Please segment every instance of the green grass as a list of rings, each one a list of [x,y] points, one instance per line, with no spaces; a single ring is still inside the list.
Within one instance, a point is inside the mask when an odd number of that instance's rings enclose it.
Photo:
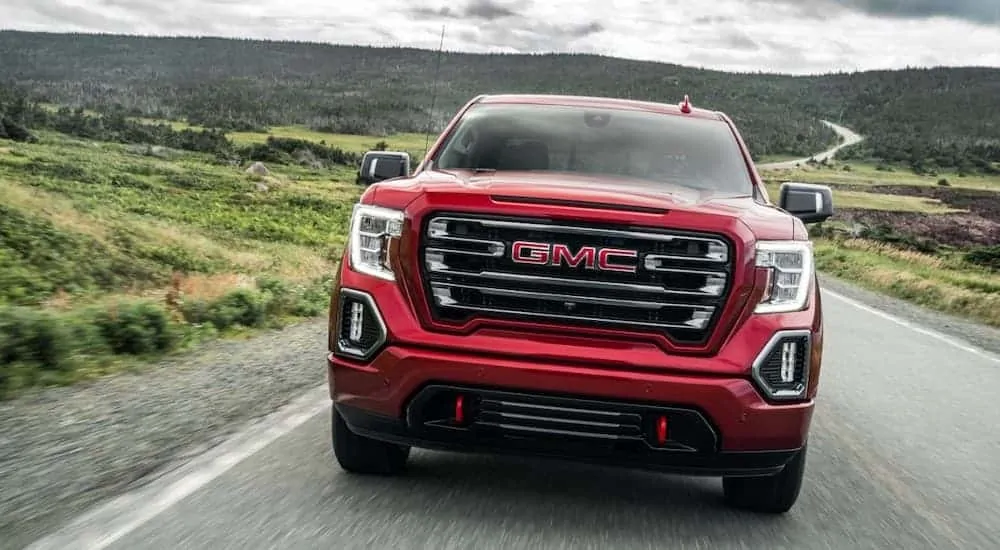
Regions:
[[[379,143],[384,143],[389,150],[409,152],[415,163],[423,156],[425,147],[429,147],[437,136],[433,134],[428,142],[424,134],[412,133],[403,133],[384,136],[376,136],[337,134],[313,130],[303,126],[277,126],[271,128],[266,132],[229,132],[225,134],[237,145],[245,145],[264,142],[271,136],[275,137],[297,139],[323,144],[350,152],[361,153],[375,149]],[[136,120],[149,124],[167,123],[176,130],[190,129],[198,131],[205,128],[184,122],[159,119],[137,118]]]
[[[833,197],[835,208],[844,208],[877,210],[895,212],[916,212],[928,214],[943,214],[961,212],[964,210],[952,208],[936,199],[899,195],[893,195],[870,192],[837,189],[833,189]],[[775,201],[779,195],[780,182],[767,182],[768,195]]]
[[[876,210],[895,212],[916,212],[928,214],[942,214],[963,212],[963,210],[950,207],[939,200],[930,198],[899,195],[893,195],[871,192],[838,189],[834,188],[833,193],[834,204],[836,209],[844,208]],[[781,183],[777,181],[770,181],[766,184],[769,196],[774,200],[778,199]]]
[[[904,167],[895,167],[890,171],[879,170],[876,165],[869,163],[840,162],[831,162],[829,167],[809,166],[805,165],[792,169],[761,169],[761,176],[767,180],[796,181],[806,183],[816,183],[854,185],[896,185],[919,186],[937,186],[940,179],[946,179],[950,187],[1000,191],[1000,176],[983,174],[961,176],[955,172],[941,172],[935,175],[919,175]]]
[[[227,134],[236,144],[263,143],[269,135],[298,139],[319,143],[324,142],[328,145],[349,151],[362,152],[373,149],[380,142],[385,142],[390,150],[400,150],[420,154],[424,150],[425,136],[421,134],[397,134],[384,137],[335,134],[321,132],[298,126],[273,127],[267,133],[249,132],[232,132]]]
[[[931,255],[902,250],[880,243],[859,239],[821,239],[815,241],[817,268],[840,278],[856,283],[863,287],[939,311],[967,318],[1000,328],[1000,273],[965,263],[961,255]]]
[[[40,384],[65,383],[115,370],[124,363],[119,356],[154,356],[224,332],[259,327],[323,313],[328,302],[328,285],[342,250],[351,208],[362,190],[353,183],[355,168],[313,169],[295,165],[269,165],[270,175],[261,177],[245,174],[244,167],[225,164],[208,155],[177,151],[149,155],[143,147],[84,141],[49,132],[39,132],[39,143],[0,142],[0,319],[9,329],[0,340],[0,394]],[[121,330],[97,330],[103,316],[122,307],[139,310]],[[41,351],[44,342],[67,339],[76,343],[50,357]]]

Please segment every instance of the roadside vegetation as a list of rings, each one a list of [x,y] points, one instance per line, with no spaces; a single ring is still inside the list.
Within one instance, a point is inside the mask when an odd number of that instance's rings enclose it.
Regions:
[[[936,310],[1000,327],[1000,175],[971,175],[955,170],[939,169],[915,173],[910,165],[835,161],[822,164],[805,164],[796,169],[763,171],[770,193],[775,194],[782,181],[824,183],[832,186],[837,213],[830,221],[810,228],[816,243],[817,266],[822,271],[868,288]]]
[[[323,314],[328,303],[330,278],[338,261],[351,208],[361,190],[353,182],[360,151],[378,146],[411,146],[413,139],[324,136],[336,145],[293,133],[233,137],[146,121],[134,122],[64,110],[50,111],[44,120],[19,118],[27,134],[19,141],[0,138],[0,396],[10,396],[32,386],[69,383],[122,369],[223,334],[235,334]],[[131,125],[151,137],[143,143],[124,143],[117,129]]]

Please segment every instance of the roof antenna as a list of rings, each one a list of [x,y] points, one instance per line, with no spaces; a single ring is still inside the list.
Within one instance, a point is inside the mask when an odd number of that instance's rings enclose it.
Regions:
[[[684,99],[680,106],[681,112],[685,114],[690,114],[692,111],[692,106],[690,100],[689,95],[685,94]]]
[[[425,160],[429,146],[429,141],[433,124],[434,111],[436,107],[437,90],[442,56],[446,25],[442,25],[442,29],[437,59],[435,74],[432,86],[432,99],[425,136],[425,146],[421,161]]]

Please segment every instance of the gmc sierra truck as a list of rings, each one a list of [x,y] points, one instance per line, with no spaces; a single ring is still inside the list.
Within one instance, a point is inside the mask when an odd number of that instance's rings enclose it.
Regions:
[[[726,114],[682,103],[666,104],[607,98],[517,94],[478,96],[462,107],[411,174],[407,154],[375,151],[365,156],[358,179],[368,186],[354,209],[347,246],[332,290],[329,331],[328,380],[332,406],[332,448],[341,467],[351,473],[391,475],[404,472],[411,448],[529,455],[722,478],[723,494],[729,505],[758,512],[783,513],[792,507],[800,492],[821,364],[823,335],[820,294],[806,225],[833,215],[831,190],[824,186],[784,183],[777,204],[772,202],[738,130]]]

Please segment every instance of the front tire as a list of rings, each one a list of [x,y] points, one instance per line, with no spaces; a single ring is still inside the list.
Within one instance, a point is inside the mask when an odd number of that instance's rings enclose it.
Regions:
[[[723,487],[726,503],[733,507],[760,513],[782,514],[788,512],[796,502],[801,490],[804,474],[807,446],[803,446],[801,450],[785,467],[781,472],[768,477],[723,477]]]
[[[410,452],[410,447],[402,446],[384,442],[361,436],[351,431],[344,420],[337,411],[335,406],[331,406],[331,413],[332,427],[331,431],[333,452],[341,467],[347,472],[359,474],[388,475],[397,475],[405,471],[407,462]]]

